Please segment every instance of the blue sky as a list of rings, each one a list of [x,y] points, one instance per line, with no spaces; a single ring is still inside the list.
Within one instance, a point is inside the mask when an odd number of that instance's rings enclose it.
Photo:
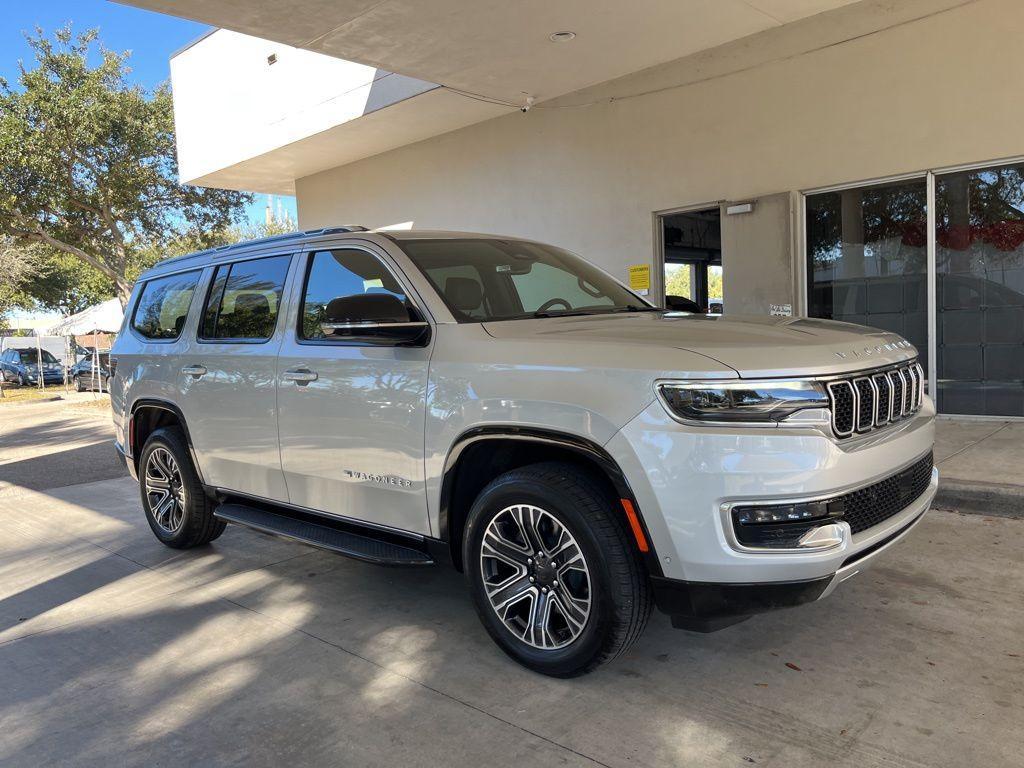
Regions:
[[[32,56],[23,36],[40,25],[47,34],[70,21],[75,29],[99,28],[102,41],[110,49],[130,52],[131,79],[149,89],[169,78],[169,59],[171,54],[205,32],[208,26],[161,14],[145,11],[103,0],[0,0],[0,76],[14,83],[18,76],[18,59],[24,60],[31,67]],[[267,198],[259,195],[250,209],[249,216],[255,221],[263,221]],[[284,198],[282,207],[295,218],[294,198]]]

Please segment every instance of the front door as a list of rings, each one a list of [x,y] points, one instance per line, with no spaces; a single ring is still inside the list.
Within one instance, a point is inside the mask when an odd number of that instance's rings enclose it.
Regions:
[[[412,321],[423,317],[379,251],[347,244],[343,247],[313,251],[303,258],[302,280],[297,281],[278,365],[279,430],[282,462],[291,504],[335,515],[423,534],[429,533],[424,484],[424,421],[430,347],[392,346],[385,343],[359,342],[335,337],[322,327],[327,307],[333,300],[368,293],[390,293],[406,304]]]

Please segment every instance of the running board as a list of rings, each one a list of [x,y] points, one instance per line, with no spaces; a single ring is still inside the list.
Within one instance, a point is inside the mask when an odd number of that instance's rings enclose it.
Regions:
[[[313,521],[307,516],[292,516],[238,503],[223,503],[215,509],[214,516],[226,522],[242,525],[267,533],[287,538],[367,562],[384,565],[432,565],[435,561],[427,552],[390,541],[351,531],[324,518],[322,523]]]

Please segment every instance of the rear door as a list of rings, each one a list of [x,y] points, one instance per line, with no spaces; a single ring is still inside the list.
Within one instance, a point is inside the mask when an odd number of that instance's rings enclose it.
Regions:
[[[344,245],[315,249],[303,256],[293,287],[288,323],[280,351],[278,377],[279,428],[282,463],[292,504],[335,515],[413,532],[429,534],[424,485],[424,440],[425,406],[430,346],[402,346],[329,338],[321,328],[327,306],[334,299],[369,293],[389,293],[407,304],[411,322],[427,319],[386,254],[367,243],[345,241]]]
[[[281,334],[283,299],[293,254],[287,253],[244,258],[209,268],[207,288],[195,331],[177,361],[178,394],[205,480],[209,485],[272,500],[287,501],[287,492],[280,463],[277,435],[276,370]]]

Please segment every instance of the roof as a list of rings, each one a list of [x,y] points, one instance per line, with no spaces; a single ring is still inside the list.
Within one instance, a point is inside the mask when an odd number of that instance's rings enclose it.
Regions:
[[[241,251],[246,251],[270,244],[298,241],[317,236],[369,231],[364,227],[353,225],[339,226],[297,231],[220,246],[161,260],[152,267],[144,272],[141,277],[162,269],[170,265],[184,264],[192,260],[199,260],[203,257],[209,257],[215,255],[228,255]]]
[[[526,240],[526,238],[492,234],[447,230],[398,230],[388,229],[370,230],[364,227],[355,225],[342,225],[298,231],[226,245],[162,260],[139,276],[139,280],[147,279],[162,273],[170,266],[182,269],[199,268],[215,258],[219,260],[241,253],[258,252],[267,246],[293,242],[297,245],[314,238],[337,235],[368,233],[381,235],[394,241],[438,239],[495,239]]]

